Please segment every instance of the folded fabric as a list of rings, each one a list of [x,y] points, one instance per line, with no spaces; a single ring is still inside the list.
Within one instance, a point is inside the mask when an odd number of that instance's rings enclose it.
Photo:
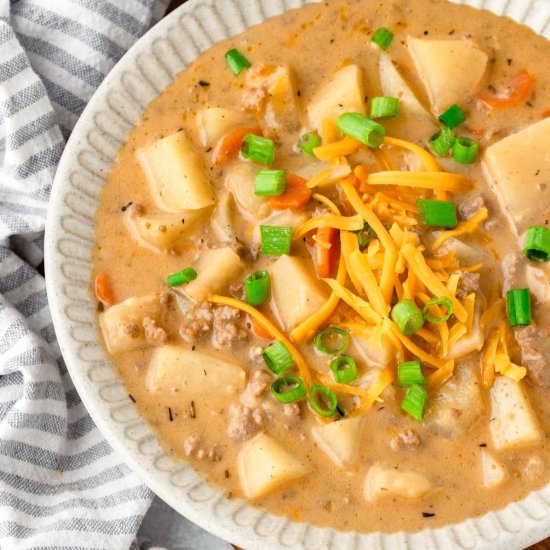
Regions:
[[[67,138],[94,91],[121,55],[164,14],[169,0],[11,0],[0,0],[0,546],[1,550],[23,549],[129,549],[152,497],[150,491],[123,465],[98,431],[77,395],[62,359],[50,317],[42,272],[44,225],[53,177]]]

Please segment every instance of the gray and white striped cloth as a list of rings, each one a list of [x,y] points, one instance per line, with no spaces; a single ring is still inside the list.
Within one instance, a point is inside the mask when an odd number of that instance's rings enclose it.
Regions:
[[[74,389],[59,351],[48,308],[44,279],[41,270],[45,218],[53,175],[71,129],[99,84],[123,53],[165,13],[167,0],[0,0],[0,549],[66,550],[93,549],[129,549],[152,497],[148,489],[122,464],[94,425]]]

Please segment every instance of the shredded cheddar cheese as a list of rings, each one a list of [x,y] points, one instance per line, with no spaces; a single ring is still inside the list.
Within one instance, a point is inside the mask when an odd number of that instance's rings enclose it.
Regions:
[[[439,165],[434,157],[427,151],[418,145],[408,141],[386,136],[384,140],[384,144],[404,148],[415,154],[420,159],[426,170],[436,172],[440,171]]]
[[[313,149],[313,153],[319,160],[329,162],[333,160],[335,157],[346,156],[354,153],[362,147],[364,147],[362,143],[352,137],[346,136],[344,139],[325,145]]]
[[[351,174],[351,169],[348,163],[330,167],[323,170],[317,174],[310,180],[306,184],[308,188],[313,188],[333,184]]]
[[[341,213],[339,209],[334,203],[334,202],[324,195],[318,193],[314,193],[312,197],[326,206],[335,215],[340,215]]]
[[[388,366],[381,370],[377,378],[366,391],[358,407],[350,412],[350,416],[357,416],[365,414],[379,398],[384,391],[395,379],[395,370]]]
[[[340,235],[341,245],[341,252],[345,262],[347,272],[358,294],[363,296],[363,289],[361,283],[352,268],[350,260],[351,256],[355,251],[359,251],[359,246],[356,234],[344,231],[341,231]]]
[[[332,214],[326,214],[312,218],[311,218],[294,230],[293,237],[294,241],[298,240],[311,231],[320,228],[333,228],[341,230],[354,231],[359,230],[363,228],[363,218],[359,215],[348,217]]]
[[[455,229],[444,231],[440,233],[433,245],[433,249],[436,250],[446,241],[451,238],[459,237],[463,235],[472,233],[479,229],[479,226],[488,219],[489,215],[487,208],[482,208],[472,216],[472,217],[465,221],[459,223]]]
[[[382,185],[394,185],[412,187],[423,189],[446,191],[456,193],[464,190],[467,185],[467,179],[462,175],[444,172],[427,172],[422,171],[414,172],[390,171],[369,174],[366,179],[366,183],[371,186]]]
[[[352,269],[363,288],[373,309],[381,316],[388,316],[390,307],[386,302],[373,272],[369,264],[367,257],[358,250],[355,250],[350,257],[350,262]]]
[[[332,119],[324,119],[322,124],[323,142],[326,145],[330,144],[336,141],[338,132],[337,131],[337,127],[335,121]]]
[[[363,319],[372,324],[376,324],[382,321],[382,317],[373,309],[369,303],[354,294],[337,281],[333,279],[322,279],[333,291],[338,297],[358,313]]]

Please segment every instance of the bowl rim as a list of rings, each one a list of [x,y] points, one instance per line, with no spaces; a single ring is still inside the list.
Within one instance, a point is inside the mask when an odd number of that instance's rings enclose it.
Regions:
[[[105,438],[119,456],[156,494],[188,519],[221,538],[252,550],[296,548],[346,548],[358,550],[392,548],[482,548],[501,549],[522,548],[550,535],[550,485],[532,493],[522,503],[511,503],[504,510],[486,513],[483,517],[412,534],[400,532],[390,534],[342,532],[295,522],[260,510],[245,502],[227,499],[219,489],[213,488],[189,466],[176,462],[165,461],[166,453],[156,441],[155,432],[138,416],[132,403],[123,403],[120,391],[122,384],[100,344],[95,319],[95,304],[89,292],[91,245],[95,226],[94,215],[99,193],[114,155],[105,144],[91,148],[100,152],[93,165],[85,156],[90,152],[92,138],[97,141],[97,133],[114,138],[98,122],[97,115],[109,108],[109,95],[120,90],[125,75],[144,74],[141,65],[156,45],[176,31],[190,33],[198,56],[207,48],[197,32],[206,31],[216,37],[225,23],[227,37],[232,37],[254,24],[289,10],[323,0],[189,0],[158,23],[133,45],[109,73],[92,97],[73,130],[59,164],[52,189],[45,230],[45,268],[48,299],[58,342],[72,380],[87,410]],[[513,11],[520,0],[450,0],[478,8],[499,5],[503,12]],[[75,183],[75,178],[87,171],[87,183]],[[522,18],[532,9],[538,10],[537,0],[532,0]],[[520,524],[507,525],[519,512],[521,516]],[[153,98],[163,91],[164,85],[158,90],[152,82]],[[119,144],[127,136],[127,130],[121,129]],[[138,433],[136,438],[131,437],[128,430],[135,427]],[[122,116],[132,128],[132,115]],[[85,229],[76,229],[75,221],[82,223]],[[265,518],[269,527],[259,527]],[[246,13],[253,13],[251,25]],[[125,83],[125,90],[131,89],[131,84]]]

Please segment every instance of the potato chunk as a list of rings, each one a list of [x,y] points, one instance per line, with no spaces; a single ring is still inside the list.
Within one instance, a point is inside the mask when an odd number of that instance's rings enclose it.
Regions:
[[[363,73],[360,67],[356,65],[349,65],[336,72],[330,80],[316,92],[307,109],[310,122],[313,128],[320,132],[322,131],[323,121],[327,119],[335,120],[340,115],[347,112],[354,112],[365,114],[366,110],[365,105],[365,91],[363,79]]]
[[[536,123],[517,133],[509,136],[487,148],[484,158],[484,166],[490,182],[504,211],[508,213],[519,236],[532,225],[544,225],[544,221],[550,211],[550,185],[546,185],[550,178],[550,155],[547,144],[550,138],[550,117]]]
[[[478,89],[486,72],[488,61],[488,55],[478,47],[475,41],[470,39],[448,40],[433,40],[408,37],[408,47],[420,77],[427,91],[434,114],[439,115],[453,104],[462,103]]]
[[[116,354],[144,348],[150,345],[145,338],[143,324],[144,318],[148,317],[158,321],[161,313],[160,294],[155,294],[138,297],[133,297],[111,307],[99,315],[99,325],[109,354]]]
[[[157,141],[140,150],[137,155],[149,181],[155,200],[162,209],[174,211],[196,210],[211,206],[215,203],[213,188],[207,177],[198,154],[193,145],[184,132],[180,131]]]
[[[259,196],[255,194],[255,179],[260,167],[255,164],[247,162],[234,162],[226,168],[225,183],[226,189],[232,193],[238,206],[247,214],[253,218],[259,219],[269,214],[271,209],[268,199],[263,196]]]
[[[341,467],[344,467],[354,463],[358,456],[361,438],[361,434],[364,424],[364,418],[358,417],[333,422],[319,427],[312,428],[311,432],[314,440],[322,451],[336,464]]]
[[[491,407],[491,416],[490,429],[494,446],[497,451],[507,451],[531,445],[541,440],[543,436],[538,420],[522,385],[504,376],[497,376],[490,391]]]
[[[197,112],[196,117],[196,122],[199,132],[200,139],[203,146],[208,147],[212,147],[223,137],[233,129],[239,127],[249,127],[256,124],[253,118],[242,111],[222,108],[208,107]]]
[[[359,353],[368,366],[377,367],[383,367],[395,359],[396,349],[391,339],[379,329],[375,327],[368,327],[361,331],[361,334],[353,334],[353,342]]]
[[[432,483],[428,477],[416,471],[403,469],[396,469],[392,466],[383,466],[379,464],[374,464],[369,470],[366,477],[364,494],[367,501],[372,501],[387,497],[420,498],[429,493],[432,489]]]
[[[292,454],[271,437],[263,432],[243,445],[238,457],[238,467],[241,485],[246,498],[258,498],[290,484],[308,474],[309,469]]]
[[[182,239],[205,214],[208,209],[203,209],[186,212],[177,213],[157,212],[140,216],[135,216],[131,215],[127,217],[127,223],[131,232],[141,244],[148,245],[157,250],[167,250],[178,244]]]
[[[220,354],[194,350],[178,345],[163,345],[155,351],[149,364],[147,375],[147,387],[150,391],[163,392],[176,403],[188,400],[200,400],[233,395],[245,388],[246,373],[239,365]]]
[[[483,485],[488,488],[492,488],[501,485],[508,475],[508,473],[504,465],[499,462],[490,452],[481,447],[480,451]]]
[[[283,254],[271,267],[272,295],[278,316],[285,330],[290,331],[308,317],[314,314],[327,300],[327,294],[318,281],[312,274],[312,270],[307,267],[303,260]]]
[[[229,247],[215,249],[210,249],[203,252],[198,261],[195,267],[197,274],[197,278],[181,289],[188,297],[195,301],[203,301],[211,294],[218,294],[227,289],[227,287],[237,279],[244,269],[244,263],[238,255]]]
[[[479,299],[477,299],[475,304],[474,315],[472,326],[472,330],[451,346],[447,355],[446,359],[460,359],[470,354],[475,351],[480,351],[484,344],[485,339],[484,332],[481,322],[481,303]]]

